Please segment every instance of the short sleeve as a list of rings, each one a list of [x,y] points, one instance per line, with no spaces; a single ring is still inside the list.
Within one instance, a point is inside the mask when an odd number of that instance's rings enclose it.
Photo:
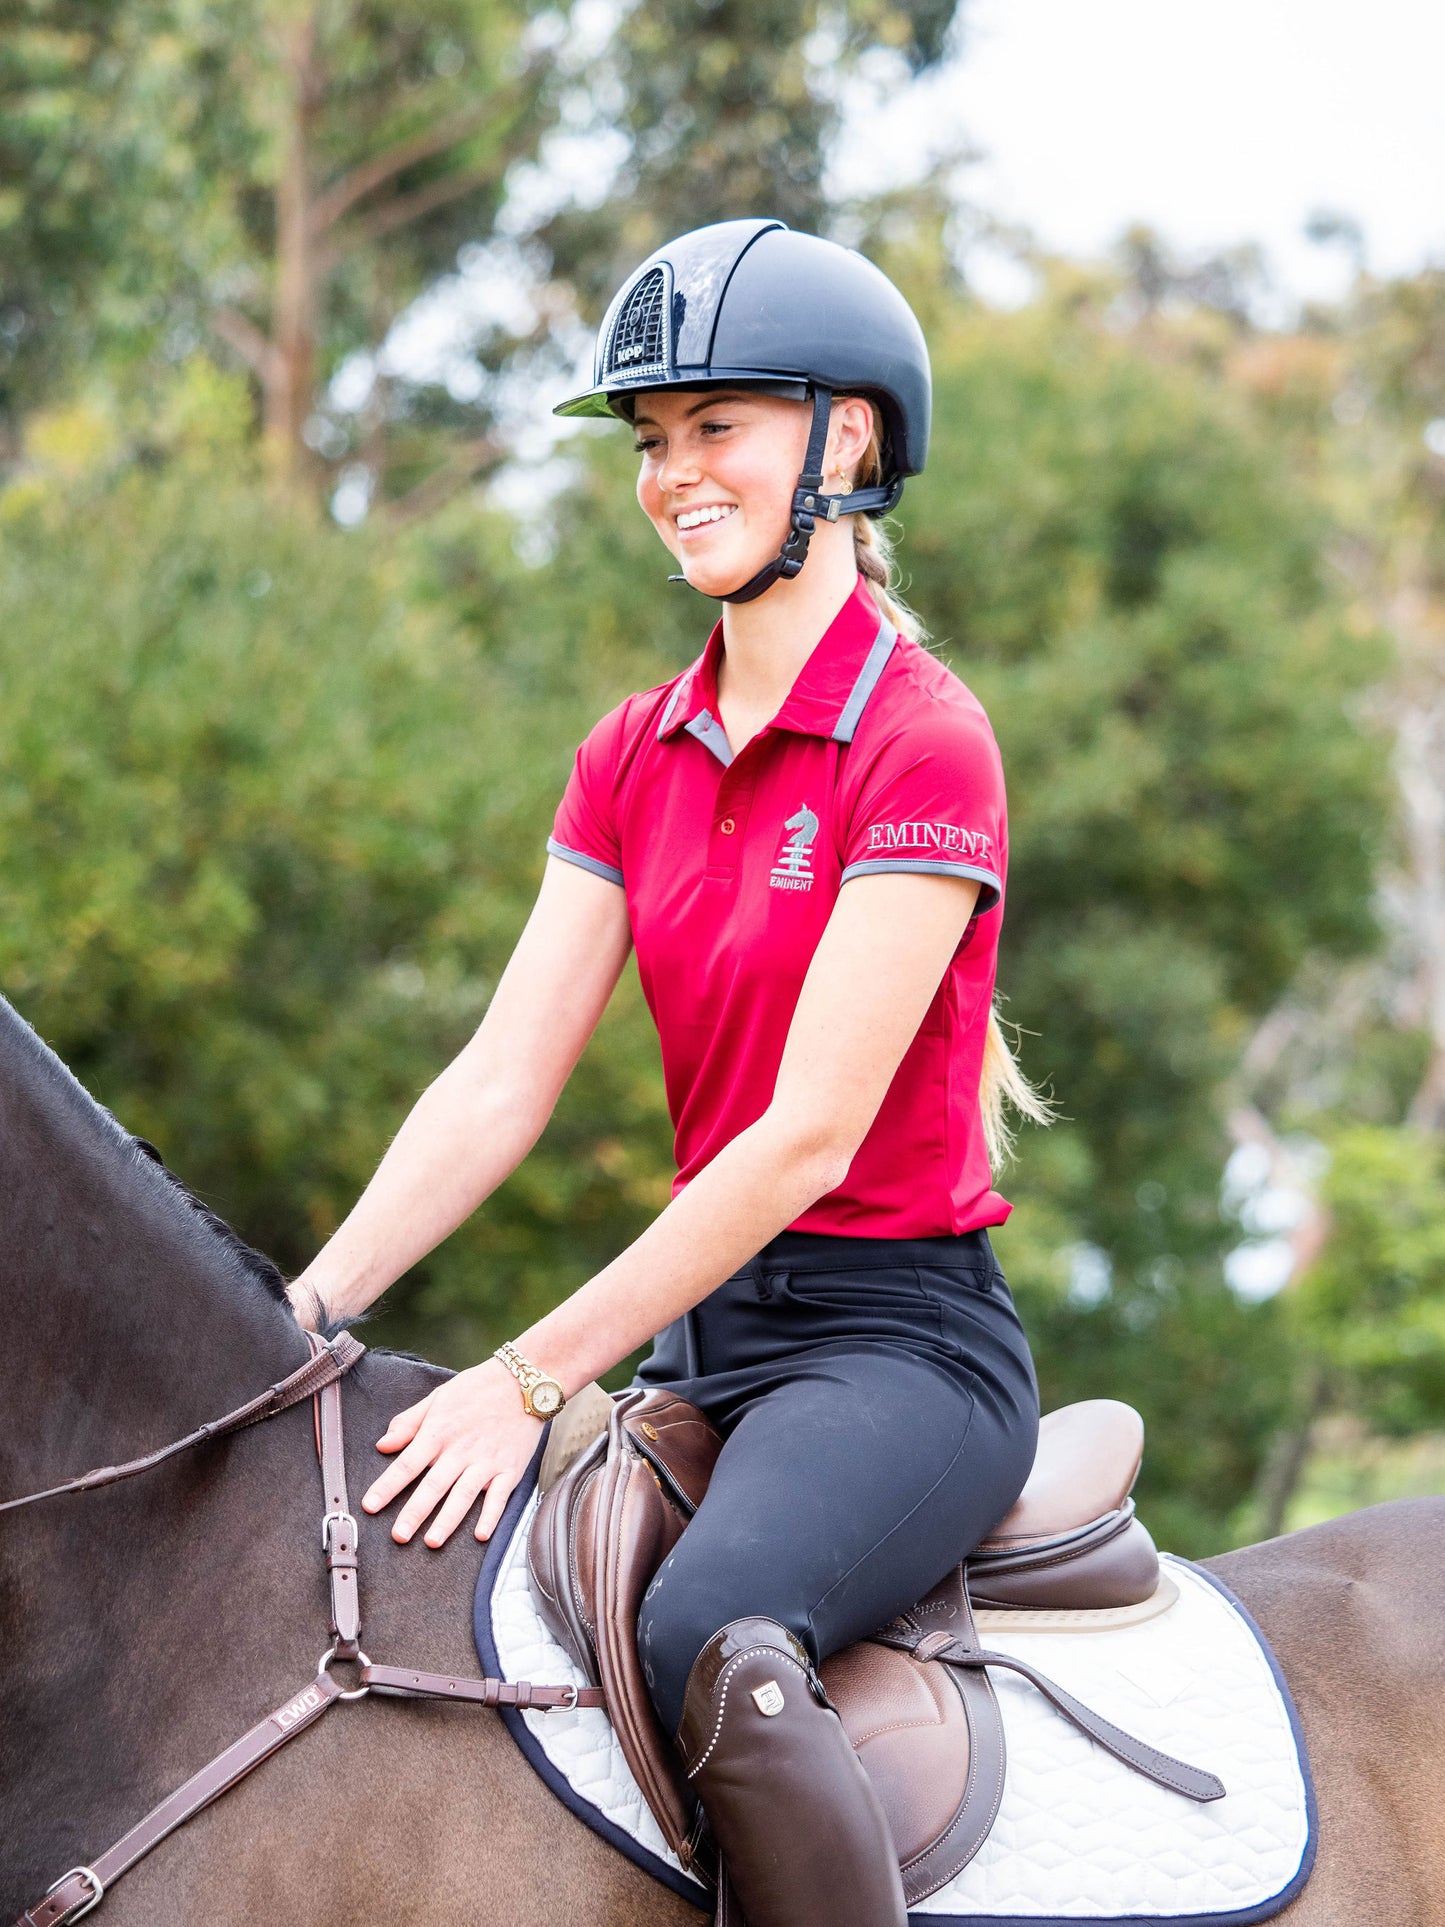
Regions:
[[[862,777],[849,817],[844,840],[842,882],[871,874],[914,873],[948,875],[977,880],[981,886],[976,912],[979,916],[996,907],[1002,897],[1006,868],[1006,806],[1001,759],[983,711],[969,713],[949,707],[898,731],[882,745]]]
[[[616,777],[627,704],[623,703],[597,723],[577,751],[574,766],[555,817],[552,835],[547,839],[547,853],[622,886],[624,879],[615,809]]]

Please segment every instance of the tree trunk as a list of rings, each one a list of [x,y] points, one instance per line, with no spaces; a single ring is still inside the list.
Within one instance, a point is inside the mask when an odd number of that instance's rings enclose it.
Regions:
[[[1303,1409],[1297,1423],[1277,1435],[1259,1481],[1258,1494],[1261,1506],[1261,1532],[1265,1539],[1275,1538],[1284,1531],[1289,1506],[1298,1489],[1308,1464],[1315,1425],[1322,1414],[1327,1401],[1328,1381],[1323,1370],[1317,1366],[1312,1371],[1305,1389]]]
[[[309,465],[303,430],[312,408],[316,368],[316,334],[319,299],[315,238],[313,233],[311,136],[320,90],[316,61],[316,16],[310,6],[284,29],[282,48],[287,84],[286,121],[276,193],[276,243],[275,288],[269,367],[263,383],[264,433],[268,455],[275,471],[287,480],[302,480]]]

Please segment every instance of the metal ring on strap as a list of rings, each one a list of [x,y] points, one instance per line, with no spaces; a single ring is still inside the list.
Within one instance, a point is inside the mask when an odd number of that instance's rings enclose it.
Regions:
[[[338,1652],[338,1643],[333,1642],[326,1650],[318,1661],[317,1672],[318,1677],[329,1676],[329,1669]],[[338,1691],[338,1698],[352,1702],[368,1695],[372,1689],[368,1683],[363,1682],[359,1687]],[[358,1648],[356,1654],[345,1662],[369,1667],[372,1663],[370,1656]]]

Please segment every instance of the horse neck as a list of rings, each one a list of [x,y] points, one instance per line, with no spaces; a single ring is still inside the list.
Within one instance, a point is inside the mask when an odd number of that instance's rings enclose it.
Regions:
[[[80,1089],[6,1009],[0,1011],[0,1348],[7,1360],[7,1415],[0,1427],[0,1498],[55,1482],[100,1463],[129,1460],[239,1403],[302,1362],[305,1344],[284,1305],[182,1193]]]
[[[254,1429],[186,1453],[130,1481],[0,1514],[0,1861],[34,1892],[74,1860],[77,1829],[95,1851],[255,1718],[321,1648],[326,1624],[315,1599],[314,1529],[321,1502],[307,1408],[300,1407]],[[0,1422],[0,1499],[37,1491],[98,1465],[123,1462],[175,1439],[244,1402],[303,1362],[307,1346],[287,1308],[234,1246],[85,1094],[0,1002],[0,1347],[8,1381]]]

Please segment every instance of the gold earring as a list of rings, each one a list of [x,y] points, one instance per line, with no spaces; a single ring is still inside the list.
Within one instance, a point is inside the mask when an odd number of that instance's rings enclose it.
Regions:
[[[847,479],[845,472],[837,471],[839,485],[836,493],[846,496],[853,492],[853,483]]]

